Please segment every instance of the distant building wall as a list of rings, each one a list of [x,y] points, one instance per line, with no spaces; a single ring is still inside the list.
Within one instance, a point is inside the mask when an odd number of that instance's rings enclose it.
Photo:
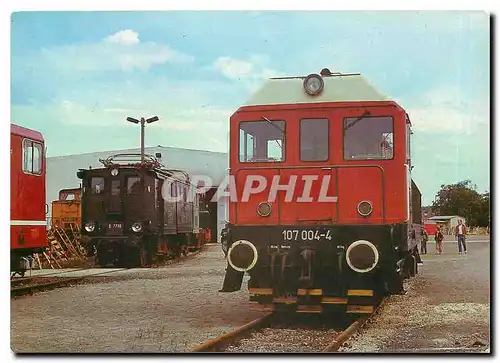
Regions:
[[[424,224],[429,225],[429,228],[431,228],[431,231],[435,231],[436,225],[440,226],[443,233],[448,234],[454,234],[454,228],[458,225],[458,221],[461,220],[465,224],[467,224],[465,218],[460,216],[435,216],[430,219],[426,220]],[[433,224],[433,226],[430,225]]]

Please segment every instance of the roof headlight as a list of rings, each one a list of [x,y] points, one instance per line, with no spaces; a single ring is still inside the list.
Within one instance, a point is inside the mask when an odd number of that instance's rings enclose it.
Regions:
[[[317,74],[310,74],[304,79],[303,86],[306,93],[312,96],[316,95],[322,92],[322,91],[324,87],[324,82],[321,76]]]
[[[112,177],[113,176],[117,176],[118,174],[118,169],[112,169],[111,172]]]

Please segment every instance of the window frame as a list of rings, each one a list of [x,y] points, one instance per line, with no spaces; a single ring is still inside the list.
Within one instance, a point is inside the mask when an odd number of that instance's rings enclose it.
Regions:
[[[331,153],[330,146],[331,139],[330,130],[331,130],[330,123],[330,119],[327,117],[323,117],[321,118],[301,118],[299,121],[299,160],[301,162],[322,162],[329,161],[330,159],[330,151]],[[308,121],[311,120],[326,120],[327,122],[327,152],[326,159],[308,160],[303,160],[302,155],[302,122],[304,121]]]
[[[43,176],[43,158],[44,152],[43,147],[43,143],[29,138],[23,138],[21,146],[21,171],[25,174],[36,176]],[[39,151],[39,168],[37,172],[34,171],[34,151],[36,147]],[[26,158],[28,149],[31,149],[31,167],[27,169],[25,165],[27,162]],[[30,144],[27,148],[26,146],[27,141]]]
[[[142,188],[141,189],[142,191],[137,193],[135,192],[131,193],[130,191],[133,184],[129,186],[129,180],[132,178],[139,179],[139,183],[141,184],[141,188],[143,185],[143,179],[141,176],[137,175],[128,175],[125,177],[126,195],[139,195],[143,194],[144,189]]]
[[[90,183],[90,191],[91,195],[101,195],[105,193],[105,189],[107,184],[106,182],[106,178],[102,176],[91,176],[89,181]],[[102,190],[98,193],[95,192],[95,188],[94,188],[91,180],[99,178],[103,180],[103,186]]]
[[[363,117],[363,119],[376,118],[390,118],[392,127],[393,141],[392,150],[393,148],[392,157],[390,158],[384,158],[380,157],[374,158],[356,158],[354,159],[350,158],[346,158],[345,151],[345,135],[347,130],[345,128],[345,123],[346,119],[353,118],[358,118],[355,116],[343,116],[341,124],[342,132],[342,160],[347,161],[381,161],[394,160],[396,155],[396,139],[395,120],[393,115],[371,115]]]
[[[287,122],[283,118],[278,120],[269,120],[272,122],[283,122],[283,129],[282,152],[282,159],[273,161],[254,161],[242,160],[240,151],[242,143],[241,136],[241,131],[245,131],[241,129],[241,125],[245,123],[256,123],[254,122],[268,123],[264,120],[249,120],[239,121],[237,126],[238,134],[237,144],[238,146],[238,159],[239,163],[246,164],[257,164],[262,163],[269,164],[284,163],[286,160],[286,154],[287,146],[286,148],[287,136]],[[244,156],[246,156],[246,152],[248,145],[245,137],[244,145],[246,146],[244,152]],[[255,141],[255,137],[253,135],[254,139]]]

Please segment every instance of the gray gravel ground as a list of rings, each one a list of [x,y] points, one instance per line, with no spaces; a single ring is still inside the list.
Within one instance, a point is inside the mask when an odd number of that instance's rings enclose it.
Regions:
[[[15,353],[58,352],[80,352],[84,353],[99,352],[177,352],[184,351],[264,315],[264,313],[250,310],[245,278],[242,290],[234,293],[219,293],[223,280],[226,263],[219,245],[207,245],[202,252],[176,264],[156,269],[142,269],[125,271],[120,278],[111,282],[81,285],[53,290],[11,299],[11,348]]]
[[[236,345],[229,346],[225,350],[226,352],[269,353],[315,353],[320,352],[330,344],[331,342],[340,332],[333,329],[291,328],[265,328],[252,333],[248,338],[240,340]]]
[[[484,351],[489,349],[490,333],[490,244],[486,242],[474,242],[472,237],[468,244],[468,255],[458,255],[456,242],[445,242],[443,255],[436,255],[433,242],[428,247],[429,254],[422,256],[424,264],[419,266],[419,275],[406,283],[407,294],[390,297],[376,316],[371,319],[358,335],[350,339],[340,350],[347,352],[461,352]]]

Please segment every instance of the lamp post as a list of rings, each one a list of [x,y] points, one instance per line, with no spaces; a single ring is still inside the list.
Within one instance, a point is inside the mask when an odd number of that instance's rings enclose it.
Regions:
[[[126,120],[132,123],[136,124],[140,123],[141,125],[141,147],[140,151],[141,155],[141,164],[144,160],[144,144],[145,124],[148,123],[152,123],[157,121],[160,119],[156,116],[155,116],[148,119],[141,118],[140,121],[131,117],[127,117],[127,119]]]

